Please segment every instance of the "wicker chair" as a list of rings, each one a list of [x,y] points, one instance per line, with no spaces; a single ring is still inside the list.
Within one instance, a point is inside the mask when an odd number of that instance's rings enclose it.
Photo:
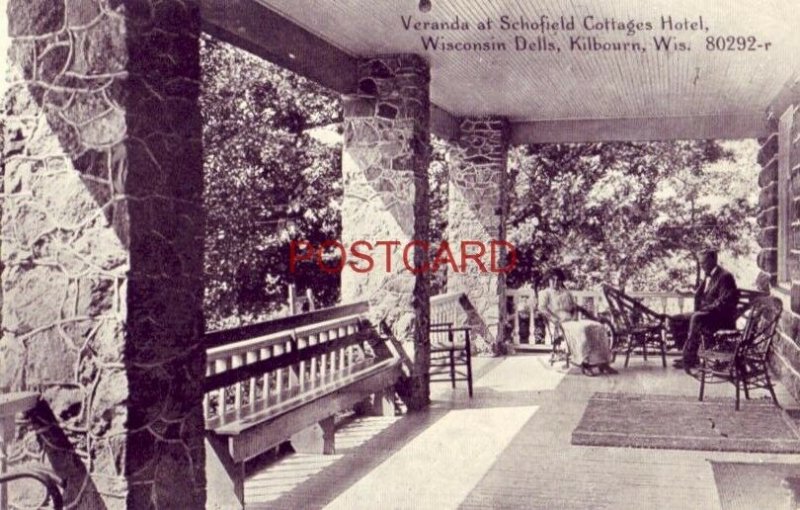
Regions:
[[[698,376],[700,380],[699,400],[703,400],[706,383],[727,382],[735,385],[736,410],[740,410],[740,391],[744,390],[745,398],[750,399],[750,389],[758,388],[767,389],[776,406],[779,405],[769,373],[768,357],[782,310],[782,302],[777,298],[769,296],[754,298],[744,330],[735,332],[723,331],[715,333],[711,347],[703,345],[699,351],[700,365]]]
[[[649,346],[658,348],[661,355],[663,368],[666,368],[666,322],[667,316],[654,311],[635,299],[627,295],[620,290],[608,285],[603,285],[603,292],[609,306],[609,310],[613,327],[615,352],[625,352],[626,356],[624,366],[627,367],[632,353],[637,349],[641,349],[644,360],[647,360]]]

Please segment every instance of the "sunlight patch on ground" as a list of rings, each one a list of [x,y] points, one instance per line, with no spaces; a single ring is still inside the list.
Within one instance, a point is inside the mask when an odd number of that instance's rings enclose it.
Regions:
[[[561,369],[563,362],[558,362],[554,366],[550,366],[548,357],[542,356],[513,356],[505,359],[502,363],[476,382],[476,388],[486,388],[500,392],[548,391],[555,389],[565,376],[566,371]]]
[[[332,510],[385,508],[422,510],[428,508],[443,509],[456,508],[489,470],[512,439],[537,410],[537,406],[523,407],[452,410],[442,418],[342,494],[325,508]]]
[[[315,475],[341,458],[342,455],[291,454],[246,480],[244,486],[244,499],[248,504],[267,503],[276,499],[293,490],[296,486]]]
[[[361,446],[374,437],[388,428],[403,417],[401,416],[395,416],[391,417],[365,417],[357,419],[336,431],[335,442],[337,453],[346,453]]]

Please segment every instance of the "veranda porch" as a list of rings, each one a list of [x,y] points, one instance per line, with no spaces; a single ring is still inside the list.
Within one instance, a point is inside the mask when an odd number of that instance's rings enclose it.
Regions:
[[[656,358],[644,363],[639,357],[617,376],[586,378],[577,370],[550,366],[546,353],[503,358],[476,357],[475,398],[469,399],[463,385],[452,391],[446,384],[434,385],[430,410],[401,417],[363,418],[344,424],[337,434],[343,447],[332,457],[291,454],[270,465],[251,472],[245,484],[246,508],[461,508],[658,509],[695,508],[738,508],[790,508],[790,491],[773,480],[754,492],[751,485],[743,487],[741,494],[732,494],[729,487],[716,482],[712,462],[799,463],[800,455],[621,448],[571,445],[570,438],[594,392],[609,392],[639,395],[663,394],[697,399],[697,382],[680,370],[664,369]],[[733,406],[731,385],[714,386],[709,396],[724,398]],[[778,387],[778,398],[788,410],[798,406],[784,387]]]
[[[465,61],[459,53],[420,55],[417,36],[388,31],[374,20],[398,20],[393,2],[338,2],[326,17],[302,2],[238,0],[177,1],[9,0],[8,9],[12,82],[4,149],[3,326],[0,386],[21,390],[47,385],[39,410],[45,427],[11,426],[16,463],[50,463],[66,481],[66,500],[71,506],[104,508],[201,507],[206,500],[204,401],[209,374],[202,325],[202,120],[197,99],[200,80],[197,37],[202,29],[296,71],[345,95],[345,239],[426,239],[428,207],[425,184],[430,130],[456,143],[452,235],[465,239],[503,238],[505,215],[504,179],[507,148],[513,143],[761,137],[760,280],[786,301],[780,356],[790,382],[797,379],[800,354],[795,344],[800,314],[795,198],[797,137],[791,121],[797,112],[796,10],[790,2],[705,4],[709,14],[681,3],[691,16],[712,14],[733,24],[728,29],[776,41],[775,51],[754,53],[726,65],[708,52],[666,55],[652,51],[623,58],[615,53],[601,60],[575,54],[570,62],[554,62],[517,54],[491,69],[474,54]],[[415,340],[418,407],[427,405],[424,378],[428,297],[425,277],[398,273],[344,280],[345,298],[374,297],[392,319],[398,336]],[[249,363],[284,370],[268,358],[293,352],[268,346],[214,361],[215,384],[233,383],[233,405],[254,404],[256,392],[223,375],[228,370],[250,375]],[[457,286],[472,294],[490,331],[505,321],[496,299],[505,292],[505,280],[464,274]],[[587,6],[600,17],[660,18],[659,5],[591,1]],[[336,335],[325,329],[325,340],[336,339],[335,367],[352,368],[350,324],[336,324]],[[486,3],[440,0],[432,16],[459,10],[478,22]],[[330,354],[305,328],[311,354],[299,363]],[[369,383],[381,384],[399,368],[391,362],[370,375]],[[547,1],[547,8],[585,15],[586,6]],[[557,486],[570,479],[539,472],[549,490],[570,494]],[[295,385],[301,372],[273,377],[270,382]],[[518,419],[521,427],[534,422],[546,403]],[[593,497],[605,487],[580,477]],[[509,10],[521,8],[520,2],[500,2],[491,5]],[[656,474],[671,475],[653,458]],[[611,450],[572,450],[562,443],[557,452]],[[630,497],[632,483],[617,490]],[[296,335],[282,344],[297,347]],[[329,357],[316,368],[334,366]]]

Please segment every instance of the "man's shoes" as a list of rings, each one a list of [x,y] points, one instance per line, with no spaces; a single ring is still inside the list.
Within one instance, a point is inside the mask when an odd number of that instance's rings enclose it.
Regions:
[[[683,368],[684,366],[684,361],[682,358],[678,358],[673,361],[673,367],[676,368]]]
[[[695,362],[696,363],[688,364],[684,363],[683,367],[686,373],[690,375],[694,376],[697,371],[699,367],[699,363]]]

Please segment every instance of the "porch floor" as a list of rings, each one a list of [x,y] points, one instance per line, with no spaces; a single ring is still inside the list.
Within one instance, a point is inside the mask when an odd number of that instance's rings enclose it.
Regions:
[[[618,362],[619,376],[584,377],[576,368],[550,367],[547,355],[520,355],[504,358],[476,358],[475,398],[469,400],[463,383],[453,391],[446,382],[433,385],[431,409],[395,418],[361,418],[337,431],[337,456],[290,455],[248,479],[245,492],[247,508],[338,509],[382,508],[425,509],[429,508],[620,509],[714,509],[721,508],[710,460],[727,461],[800,463],[800,455],[786,455],[574,446],[569,442],[591,395],[597,391],[697,396],[698,383],[680,370],[661,368],[660,360],[633,358],[627,370]],[[733,397],[733,387],[729,385],[711,385],[708,396]],[[784,408],[799,407],[780,384],[776,391]],[[754,399],[767,392],[755,391]]]

